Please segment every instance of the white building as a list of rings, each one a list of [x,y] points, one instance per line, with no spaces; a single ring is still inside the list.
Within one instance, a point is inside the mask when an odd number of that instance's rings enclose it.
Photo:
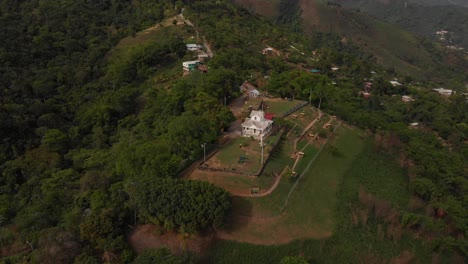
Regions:
[[[452,90],[443,88],[436,88],[432,89],[432,90],[437,92],[442,95],[446,96],[450,96],[453,92]]]
[[[250,118],[246,119],[246,121],[242,123],[241,127],[242,125],[241,135],[245,137],[254,137],[255,139],[259,139],[264,138],[269,134],[272,128],[273,121],[271,120],[265,119],[265,115],[263,111],[252,111],[250,115]]]
[[[250,97],[254,97],[254,98],[259,96],[260,94],[260,92],[256,89],[252,89],[248,91],[248,96]]]
[[[192,51],[196,51],[202,48],[202,46],[201,45],[193,44],[186,44],[187,50]]]
[[[389,81],[392,85],[392,86],[396,87],[394,86],[401,86],[402,84],[397,81]]]
[[[182,63],[183,65],[183,70],[186,71],[191,71],[197,68],[200,63],[199,59],[194,61],[186,61]]]
[[[403,95],[401,99],[402,101],[406,103],[407,102],[411,102],[415,101],[411,96]]]

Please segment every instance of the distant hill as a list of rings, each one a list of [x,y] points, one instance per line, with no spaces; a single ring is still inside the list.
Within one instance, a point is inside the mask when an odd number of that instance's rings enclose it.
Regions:
[[[464,0],[403,0],[405,1],[397,0],[339,0],[344,4],[353,4],[358,3],[363,4],[376,3],[387,4],[385,5],[393,4],[397,2],[404,2],[410,4],[416,4],[426,6],[446,6],[450,5],[457,6],[468,7],[468,1]]]
[[[361,12],[365,12],[390,23],[396,24],[407,30],[419,35],[427,37],[433,40],[437,40],[446,45],[456,45],[468,50],[468,1],[456,0],[413,0],[411,1],[405,0],[334,0],[332,2],[336,3],[346,8],[359,9]],[[437,35],[435,31],[448,30],[446,36]]]
[[[448,77],[455,71],[466,68],[466,58],[458,55],[451,55],[449,50],[437,48],[433,44],[410,33],[397,26],[374,17],[366,13],[341,7],[341,5],[318,0],[269,1],[243,0],[235,0],[235,2],[261,15],[267,16],[276,21],[286,21],[296,19],[300,21],[305,32],[311,32],[315,30],[332,33],[342,36],[344,42],[352,42],[360,47],[366,52],[374,56],[380,64],[388,68],[393,68],[401,74],[437,81]],[[269,9],[265,9],[266,2],[270,3]],[[273,12],[270,10],[278,10]]]
[[[407,0],[407,2],[415,4],[426,5],[438,6],[443,5],[450,5],[459,6],[468,7],[468,1],[464,0],[408,0],[410,1]],[[389,1],[384,1],[382,0],[382,2],[391,2]]]

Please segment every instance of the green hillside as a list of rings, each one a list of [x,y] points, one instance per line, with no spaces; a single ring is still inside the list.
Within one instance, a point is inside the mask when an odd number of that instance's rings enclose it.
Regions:
[[[403,75],[410,75],[418,79],[432,80],[439,83],[456,87],[463,87],[466,80],[466,72],[468,60],[461,54],[451,55],[458,52],[443,49],[426,40],[416,37],[412,34],[392,24],[383,21],[361,12],[345,9],[337,5],[318,0],[310,1],[299,1],[289,1],[271,2],[281,11],[279,14],[280,22],[286,21],[296,29],[297,23],[301,24],[304,31],[310,35],[317,31],[330,33],[342,36],[344,41],[357,45],[366,53],[374,57],[380,65],[388,69],[393,69]],[[241,0],[236,2],[244,6],[248,5],[252,9],[256,1]],[[264,12],[260,7],[254,10],[263,15],[272,15]],[[276,16],[270,19],[278,20]],[[288,5],[287,9],[281,6]],[[455,82],[446,81],[450,79]],[[457,59],[448,59],[453,57]]]
[[[383,53],[382,57],[371,56],[363,41],[359,47],[337,33],[371,32],[376,40],[381,38],[380,30],[393,30],[386,24],[366,25],[365,16],[354,16],[337,8],[311,2],[278,1],[279,10],[269,10],[272,19],[253,14],[227,0],[181,1],[72,0],[0,1],[0,186],[0,263],[123,263],[288,263],[293,259],[307,263],[398,263],[405,262],[463,263],[467,256],[468,210],[468,167],[468,105],[461,92],[445,98],[425,89],[434,85],[432,76],[415,84],[409,70],[419,74],[424,68],[410,65],[401,74],[392,70],[385,60],[400,64],[403,59],[393,53],[390,45],[371,51]],[[260,141],[239,136],[239,125],[250,112],[253,104],[278,115],[297,105],[303,108],[288,116],[275,116],[271,133]],[[238,88],[248,80],[263,95],[246,100]],[[267,152],[267,167],[256,177],[239,169],[258,167]],[[402,45],[394,50],[405,49],[403,55],[430,64],[425,51],[413,54]],[[363,81],[372,78],[374,83],[370,96],[363,97]],[[327,32],[318,32],[313,25],[321,20],[331,25]],[[200,57],[204,62],[188,71],[181,66]],[[312,18],[305,35],[300,16]],[[396,34],[408,45],[414,44],[411,35]],[[459,81],[446,72],[439,81]],[[193,51],[186,44],[202,44],[201,50]],[[398,77],[403,85],[393,86],[388,82]],[[268,212],[283,215],[278,219],[270,219]],[[402,102],[403,95],[411,96],[414,101]],[[190,178],[193,171],[207,177]],[[252,195],[255,189],[263,195],[261,199]],[[337,12],[344,19],[332,21]],[[231,189],[220,186],[226,180]],[[263,192],[273,182],[270,192]],[[247,219],[255,215],[263,219]],[[259,245],[235,242],[248,241]]]
[[[425,1],[416,1],[410,2],[401,0],[393,1],[377,1],[359,0],[351,1],[335,0],[335,2],[346,8],[358,9],[362,12],[364,12],[383,20],[400,26],[405,29],[417,35],[426,37],[434,41],[440,41],[443,45],[460,46],[468,49],[468,15],[468,9],[467,2],[465,2],[465,7],[461,6],[456,6],[449,2],[438,1],[440,5],[431,5]],[[442,39],[435,32],[446,29],[449,33]]]

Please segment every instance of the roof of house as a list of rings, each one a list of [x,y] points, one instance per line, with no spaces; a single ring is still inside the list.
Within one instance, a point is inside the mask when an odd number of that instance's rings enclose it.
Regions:
[[[275,116],[274,113],[265,113],[264,118],[269,120],[273,120],[274,116]]]
[[[315,73],[320,73],[321,71],[317,69],[311,69],[310,72]]]
[[[260,93],[257,89],[253,88],[251,89],[249,89],[248,92],[249,94],[252,93],[256,95],[259,95]]]
[[[264,129],[268,127],[269,125],[273,123],[273,121],[271,120],[265,120],[267,119],[260,121],[255,121],[250,119],[248,120],[247,120],[243,123],[242,124],[243,127],[252,127],[260,129]]]
[[[253,117],[255,115],[260,116],[261,119],[263,119],[265,114],[263,113],[265,112],[260,110],[258,111],[253,110],[253,112],[252,110],[249,117]]]
[[[201,62],[199,60],[195,60],[193,61],[186,61],[182,63],[184,64],[197,64]]]
[[[434,88],[433,90],[438,92],[441,93],[452,93],[453,91],[449,89],[441,88]]]
[[[239,87],[242,89],[246,90],[251,89],[255,89],[256,87],[256,86],[247,81],[246,81]]]

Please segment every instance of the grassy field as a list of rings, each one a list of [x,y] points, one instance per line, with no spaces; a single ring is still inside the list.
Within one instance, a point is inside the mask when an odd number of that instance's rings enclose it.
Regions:
[[[344,127],[340,127],[337,138],[330,140],[343,155],[336,156],[327,146],[312,164],[291,195],[289,203],[280,216],[293,182],[286,176],[275,191],[269,196],[258,198],[235,198],[236,205],[241,207],[234,210],[243,210],[243,214],[249,213],[254,216],[247,225],[244,219],[233,219],[233,225],[224,238],[255,243],[267,243],[265,244],[288,242],[292,240],[310,237],[323,238],[331,235],[335,224],[334,211],[336,204],[338,188],[339,183],[354,159],[363,148],[364,140],[360,131]],[[303,162],[312,160],[314,150],[312,146],[310,152],[304,157]],[[267,232],[267,230],[275,230],[275,233]],[[304,169],[298,170],[299,175]]]
[[[161,30],[166,27],[170,27],[173,29],[180,29],[181,32],[187,30],[192,30],[188,27],[179,26],[174,27],[172,22],[175,18],[179,23],[183,23],[182,19],[178,16],[174,16],[163,21],[149,28],[139,32],[132,36],[125,37],[110,51],[108,55],[115,56],[124,53],[132,47],[151,42],[156,41],[162,37],[164,37],[166,33]]]
[[[267,107],[266,112],[274,113],[274,114],[279,116],[280,115],[291,109],[295,106],[300,104],[304,102],[303,101],[293,100],[292,101],[279,99],[269,100],[270,99],[265,99]]]
[[[308,107],[310,106],[305,106],[298,111],[294,113],[297,116],[291,115],[287,116],[285,119],[291,122],[296,125],[300,132],[307,127],[307,125],[311,122],[317,117],[318,113],[316,108]],[[305,113],[302,116],[301,113]]]
[[[206,164],[210,167],[217,168],[225,168],[229,171],[236,171],[254,174],[258,172],[261,167],[261,147],[258,140],[256,140],[249,138],[236,138],[231,140],[211,158],[207,160]],[[280,138],[280,132],[276,132],[268,136],[264,141],[265,145],[263,154],[264,163],[273,147]]]
[[[352,220],[350,206],[358,204],[358,189],[363,188],[377,197],[386,200],[396,207],[404,207],[408,204],[409,194],[405,187],[407,179],[406,172],[399,167],[394,157],[375,151],[370,140],[364,139],[362,134],[354,132],[335,142],[340,152],[325,151],[317,165],[311,167],[311,175],[328,175],[321,180],[321,186],[314,177],[305,177],[297,191],[291,198],[290,208],[285,212],[289,215],[295,214],[302,217],[291,219],[279,228],[293,224],[308,223],[308,226],[318,223],[327,228],[334,221],[332,237],[322,239],[305,239],[297,240],[287,244],[266,246],[222,240],[217,242],[211,251],[210,257],[204,261],[208,263],[279,263],[284,256],[293,255],[302,255],[311,263],[387,263],[406,254],[414,258],[413,263],[430,263],[430,257],[427,247],[417,240],[405,235],[398,241],[393,241],[380,231],[386,228],[379,221],[371,217],[366,225],[353,225]],[[356,141],[360,141],[360,150],[348,151],[341,152],[342,147],[349,149],[356,147]],[[337,168],[345,159],[350,161],[346,168]],[[342,162],[336,162],[336,155],[341,156]],[[338,173],[342,174],[339,178],[329,176]],[[307,217],[307,209],[315,212]],[[335,191],[326,190],[336,185]],[[277,228],[272,228],[270,232],[277,232]],[[334,202],[334,207],[325,206]],[[352,158],[351,153],[356,153]],[[442,263],[451,263],[446,261]]]

